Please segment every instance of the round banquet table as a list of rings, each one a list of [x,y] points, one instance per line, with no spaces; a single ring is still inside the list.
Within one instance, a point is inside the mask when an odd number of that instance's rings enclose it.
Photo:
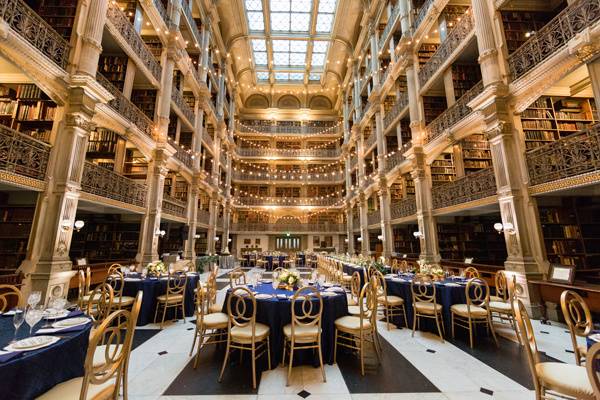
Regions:
[[[123,295],[128,296],[135,297],[138,291],[143,291],[143,296],[137,325],[142,326],[154,322],[154,317],[157,304],[157,297],[166,294],[167,288],[167,278],[152,278],[148,277],[142,278],[138,275],[130,275],[124,279]],[[195,298],[194,294],[199,278],[198,273],[188,273],[185,294],[185,301],[184,305],[186,318],[194,315],[195,311]],[[167,311],[167,319],[174,316],[174,307]]]
[[[256,321],[270,327],[270,339],[271,365],[274,369],[281,362],[283,354],[283,327],[291,322],[291,302],[290,298],[295,292],[281,289],[273,289],[271,283],[261,283],[254,289],[255,293],[274,295],[286,295],[285,299],[279,298],[257,299]],[[323,359],[324,363],[332,364],[334,358],[335,320],[347,314],[347,298],[345,292],[330,296],[323,296],[322,332],[321,341]],[[318,356],[312,357],[312,350],[295,351],[293,363],[318,365]],[[227,305],[231,288],[227,293],[223,307],[223,312],[227,314]],[[252,290],[252,286],[247,286]]]
[[[88,344],[90,331],[92,323],[75,332],[65,332],[51,333],[47,335],[57,335],[63,337],[57,343],[41,349],[25,352],[9,360],[0,363],[0,377],[1,399],[12,399],[19,400],[32,399],[46,392],[59,383],[84,375],[84,365]],[[6,347],[14,337],[13,316],[0,316],[0,349]],[[17,338],[22,339],[27,337],[29,333],[29,326],[24,322],[19,329]],[[44,320],[35,326],[34,331],[45,324]]]

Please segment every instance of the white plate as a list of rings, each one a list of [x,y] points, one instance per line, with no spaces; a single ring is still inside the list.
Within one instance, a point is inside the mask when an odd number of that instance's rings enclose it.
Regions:
[[[74,317],[76,318],[71,318],[55,322],[52,325],[53,328],[65,328],[72,327],[85,324],[89,322],[90,320],[89,318],[85,317]]]
[[[444,285],[448,287],[461,287],[461,285],[456,283],[445,283]]]
[[[596,333],[596,334],[589,335],[588,337],[592,340],[596,342],[600,342],[600,333]]]
[[[43,313],[43,317],[46,319],[56,319],[63,318],[69,315],[70,312],[67,310],[59,310],[61,311],[53,310],[45,310]]]
[[[321,291],[321,296],[326,297],[336,296],[338,294],[334,292],[323,291],[322,293]]]
[[[255,297],[257,299],[271,299],[272,297],[273,296],[268,294],[262,293],[258,293],[260,294],[256,294]]]
[[[11,344],[4,349],[7,351],[28,351],[35,350],[41,348],[46,347],[55,343],[61,338],[53,336],[35,336],[29,338],[23,339],[12,344]]]
[[[7,316],[14,316],[16,312],[15,310],[11,310],[3,313],[0,313],[0,315]],[[23,312],[21,311],[19,310],[19,312]]]

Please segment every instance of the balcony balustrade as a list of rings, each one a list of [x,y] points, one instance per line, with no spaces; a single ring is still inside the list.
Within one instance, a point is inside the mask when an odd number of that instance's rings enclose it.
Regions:
[[[360,219],[359,217],[355,217],[354,219],[353,217],[353,229],[361,228],[360,227]]]
[[[295,223],[294,224],[288,223],[283,224],[281,223],[236,223],[231,226],[231,232],[288,232],[292,233],[301,232],[338,232],[342,233],[345,232],[345,227],[343,224],[327,223],[299,223],[301,224]]]
[[[383,49],[383,47],[390,32],[400,14],[400,2],[398,2],[395,7],[393,7],[390,14],[386,25],[380,36],[379,43],[378,45],[379,49]]]
[[[237,148],[238,155],[241,157],[272,157],[287,158],[304,157],[327,158],[338,158],[341,154],[340,149],[296,149],[292,150],[284,149],[260,148],[242,148]]]
[[[474,20],[470,11],[464,14],[460,20],[450,32],[445,40],[440,45],[432,56],[419,71],[419,82],[421,88],[425,87],[426,83],[440,70],[441,66],[451,60],[451,56],[474,30]]]
[[[0,0],[0,19],[5,21],[7,25],[20,35],[30,44],[46,56],[61,68],[66,69],[68,62],[70,48],[70,44],[57,32],[40,16],[34,11],[22,0]]]
[[[153,121],[142,111],[122,94],[120,90],[117,88],[101,74],[97,72],[97,81],[111,93],[115,98],[107,103],[109,106],[135,125],[145,134],[151,137],[154,126]]]
[[[178,217],[183,218],[187,218],[187,203],[171,196],[163,193],[162,208],[162,212],[169,215]]]
[[[378,210],[373,210],[369,212],[367,216],[368,224],[369,225],[379,224],[381,222],[381,218],[380,211]]]
[[[128,44],[144,65],[158,82],[161,80],[162,68],[154,56],[132,24],[129,19],[120,9],[118,3],[111,1],[108,2],[107,20],[119,33],[122,37],[124,41]],[[160,2],[159,0],[156,0],[155,3]]]
[[[472,110],[467,104],[483,91],[483,82],[480,81],[460,98],[450,107],[425,127],[426,142],[429,142],[442,135],[445,130],[450,128],[470,114]]]
[[[261,121],[265,124],[259,124],[255,125],[251,124],[246,124],[238,122],[236,124],[236,130],[240,133],[248,133],[252,134],[256,133],[277,135],[286,134],[295,135],[293,134],[304,135],[310,134],[312,135],[322,133],[330,135],[341,134],[343,133],[343,127],[340,123],[332,126],[304,126],[272,125],[270,121]]]
[[[165,8],[161,0],[153,0],[152,3],[156,8],[162,19],[168,27],[170,24],[170,19],[168,16],[167,10]]]
[[[194,161],[194,156],[187,150],[189,149],[185,149],[178,144],[173,143],[175,142],[170,142],[171,145],[176,149],[175,158],[182,162],[184,165],[190,169],[193,169]]]
[[[358,158],[357,156],[353,156],[350,160],[350,168],[351,170],[355,169],[358,163]]]
[[[299,197],[294,198],[286,197],[273,197],[265,198],[243,197],[239,197],[237,200],[240,205],[253,206],[328,206],[341,205],[343,199],[333,197],[327,198],[305,197],[307,198]]]
[[[414,196],[410,196],[405,198],[398,201],[393,201],[391,205],[390,204],[390,209],[391,219],[396,219],[410,216],[416,214],[417,209],[416,208],[416,201]]]
[[[418,11],[417,11],[415,16],[413,20],[413,32],[416,31],[425,18],[431,8],[431,7],[435,0],[426,0]]]
[[[397,166],[405,160],[405,158],[402,152],[403,151],[398,151],[393,154],[385,159],[385,168],[384,170],[386,173],[390,171],[395,167]]]
[[[530,184],[535,185],[588,173],[600,170],[600,124],[596,124],[588,129],[542,146],[528,152],[526,155]]]
[[[191,125],[194,126],[195,120],[195,114],[193,110],[187,103],[183,98],[183,93],[174,86],[172,89],[171,99],[176,105]]]
[[[211,150],[214,146],[212,136],[208,133],[207,129],[203,129],[202,132],[202,138],[203,140]]]
[[[392,123],[400,114],[404,108],[408,106],[408,96],[407,92],[400,92],[400,95],[390,110],[385,114],[383,122],[384,122],[384,128],[388,128]]]
[[[372,131],[370,135],[366,140],[365,138],[364,145],[365,151],[366,151],[371,148],[372,145],[376,143],[377,139],[377,136],[375,131]]]
[[[197,212],[197,222],[200,223],[207,224],[209,223],[210,215],[209,211],[202,209],[198,209]]]
[[[128,178],[108,169],[86,161],[84,167],[81,185],[82,191],[91,194],[140,207],[145,207],[147,195],[147,186],[132,179]]]
[[[436,209],[458,205],[496,195],[497,189],[493,168],[488,168],[469,174],[452,182],[432,187],[433,208]]]
[[[559,51],[566,46],[568,42],[578,34],[600,20],[600,0],[578,0],[570,4],[542,28],[536,31],[535,35],[531,36],[525,43],[509,56],[508,61],[511,78],[515,80],[521,77],[529,71]]]
[[[46,172],[51,146],[28,135],[16,131],[2,125],[0,125],[0,171],[6,171],[42,181],[45,179]]]
[[[200,47],[202,43],[201,39],[201,35],[194,20],[190,6],[187,0],[182,0],[182,9],[186,19],[191,31],[192,35]],[[160,3],[160,0],[154,0],[156,4],[156,2]]]
[[[231,178],[235,181],[271,181],[278,182],[276,181],[310,184],[318,182],[338,183],[343,182],[345,178],[344,173],[326,173],[303,173],[299,175],[295,174],[289,174],[283,171],[278,172],[274,171],[269,172],[261,171],[252,172],[248,171],[243,172],[239,171],[234,171]]]

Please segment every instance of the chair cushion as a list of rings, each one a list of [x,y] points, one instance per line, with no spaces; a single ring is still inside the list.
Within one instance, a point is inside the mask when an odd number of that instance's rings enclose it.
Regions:
[[[343,275],[342,279],[345,281],[349,282],[352,281],[353,277],[352,279],[352,276],[348,275]]]
[[[209,306],[209,312],[212,313],[217,313],[222,312],[223,307],[221,305],[214,303]]]
[[[577,345],[578,349],[581,359],[586,359],[587,353],[588,350],[587,345]]]
[[[248,344],[252,342],[252,329],[251,324],[243,327],[235,326],[232,327],[230,332],[232,340],[236,342],[244,344]],[[267,337],[269,333],[269,326],[259,323],[255,323],[255,341],[260,341]]]
[[[335,320],[335,325],[336,329],[343,331],[352,333],[360,331],[361,328],[360,317],[356,316],[345,316],[339,318]],[[362,319],[362,329],[366,330],[371,328],[371,322],[367,319]]]
[[[170,295],[168,298],[168,302],[171,303],[175,303],[183,301],[183,295],[181,294],[177,294],[179,295]],[[167,294],[159,296],[158,295],[157,300],[160,302],[166,302],[167,300]]]
[[[442,305],[440,304],[435,304],[432,302],[416,302],[414,305],[415,310],[419,313],[424,314],[434,315],[436,312],[440,312],[442,309]]]
[[[510,304],[508,303],[502,302],[490,301],[489,303],[489,307],[490,311],[492,311],[502,313],[512,313],[512,309]]]
[[[353,298],[351,295],[347,295],[347,301],[348,305],[357,305],[358,303],[357,299]]]
[[[490,296],[490,302],[505,302],[504,298],[497,296],[494,295]]]
[[[348,313],[351,315],[360,315],[360,307],[357,305],[351,305],[349,306],[348,307]]]
[[[134,297],[126,296],[122,296],[120,297],[116,296],[115,298],[114,296],[113,303],[115,304],[119,304],[122,306],[126,306],[131,305],[133,304],[135,300]]]
[[[379,296],[377,300],[379,304],[384,304],[390,306],[398,306],[404,304],[404,300],[400,297],[392,295],[388,295],[386,296]]]
[[[48,391],[36,398],[40,400],[54,400],[79,399],[81,389],[83,382],[83,377],[77,377],[58,384]],[[86,399],[103,398],[110,398],[110,395],[114,389],[115,380],[111,380],[101,385],[97,385],[89,384]]]
[[[594,393],[585,368],[580,366],[555,362],[546,362],[536,364],[535,369],[541,381],[549,388],[562,394],[574,397],[578,399],[594,399]]]
[[[456,304],[451,306],[451,312],[463,317],[468,317],[469,315],[468,311],[470,308],[471,314],[471,318],[479,318],[479,319],[487,317],[487,310],[481,307],[471,305],[468,309],[467,304]]]
[[[106,349],[106,345],[98,345],[95,350],[93,360],[93,365],[94,367],[98,367],[104,364],[105,364],[106,360],[105,353]],[[111,348],[111,353],[108,354],[112,356],[112,352],[117,351],[122,351],[121,349],[115,350],[116,345],[112,345]]]
[[[229,318],[227,314],[220,312],[214,312],[216,313],[205,314],[203,318],[203,324],[205,328],[212,329],[216,329],[227,328],[229,320]],[[197,317],[198,324],[200,320],[199,317]]]
[[[299,343],[309,343],[316,342],[320,333],[319,327],[316,325],[307,326],[305,325],[297,325],[294,329],[295,341]],[[287,338],[291,338],[292,332],[292,324],[287,324],[283,329],[284,334]]]

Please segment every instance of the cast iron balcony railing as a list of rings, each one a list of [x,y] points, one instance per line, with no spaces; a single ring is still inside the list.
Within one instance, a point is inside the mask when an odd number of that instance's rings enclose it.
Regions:
[[[358,158],[357,156],[353,156],[350,160],[350,169],[352,170],[357,167],[358,162]]]
[[[33,46],[59,66],[64,69],[67,67],[70,47],[69,42],[66,40],[57,32],[41,17],[34,11],[22,0],[0,0],[0,19],[4,20],[6,24]]]
[[[255,134],[253,133],[280,135],[282,134],[315,135],[321,133],[330,135],[341,134],[343,133],[343,127],[341,124],[337,124],[330,126],[298,126],[280,125],[278,124],[274,125],[269,121],[260,120],[258,124],[254,125],[249,123],[244,123],[236,122],[236,128],[237,132]]]
[[[140,207],[145,207],[147,195],[147,186],[132,179],[123,176],[106,168],[87,161],[85,163],[81,184],[82,191],[91,194]]]
[[[368,175],[363,178],[362,183],[361,185],[364,190],[374,183],[374,179],[372,175]]]
[[[98,82],[114,96],[113,100],[108,102],[109,106],[135,125],[145,134],[151,137],[154,126],[153,121],[142,111],[123,95],[121,91],[117,88],[101,74],[97,73],[96,77]]]
[[[292,233],[301,232],[344,232],[345,228],[343,224],[327,223],[318,224],[316,223],[273,223],[275,224],[267,223],[236,223],[231,225],[231,231],[236,232],[288,232]]]
[[[486,198],[497,194],[497,188],[493,168],[488,168],[469,174],[452,182],[437,186],[432,187],[433,208],[436,209],[448,207]]]
[[[406,106],[408,106],[408,96],[407,92],[400,92],[400,94],[396,101],[390,110],[385,114],[383,122],[384,122],[384,128],[388,128],[392,123],[399,115]]]
[[[170,24],[170,19],[166,10],[161,0],[153,0],[152,2],[156,8],[162,19],[168,27]]]
[[[213,144],[213,140],[212,136],[208,133],[206,128],[205,127],[202,131],[202,138],[206,143],[208,147],[212,150],[214,145]]]
[[[209,211],[202,209],[198,209],[197,212],[197,222],[200,223],[206,224],[208,225],[210,217],[210,215]]]
[[[162,69],[160,65],[154,56],[132,24],[129,19],[120,9],[118,3],[109,0],[107,15],[107,19],[121,35],[126,43],[128,43],[131,48],[136,54],[144,65],[150,72],[155,79],[160,82],[161,79]]]
[[[367,215],[368,225],[372,225],[377,224],[381,222],[381,218],[380,211],[378,210],[371,210]]]
[[[359,217],[355,217],[354,219],[353,217],[353,229],[361,228],[360,227],[360,219]]]
[[[385,167],[384,171],[387,173],[400,164],[405,160],[405,158],[403,154],[401,150],[397,151],[393,154],[392,155],[385,158]]]
[[[238,155],[241,157],[278,157],[285,158],[306,157],[329,158],[338,158],[341,154],[340,149],[296,149],[292,150],[284,149],[262,148],[242,148],[237,148]]]
[[[417,29],[425,18],[435,0],[426,0],[418,11],[417,11],[415,16],[413,20],[413,32],[417,30]]]
[[[169,143],[176,149],[175,158],[182,162],[185,166],[192,170],[194,162],[194,157],[190,152],[188,149],[185,149],[178,144],[176,144],[172,141]]]
[[[410,216],[416,214],[417,209],[416,208],[416,201],[414,196],[409,196],[396,202],[391,203],[390,208],[391,219],[396,219]]]
[[[199,32],[196,24],[194,20],[190,6],[187,0],[182,0],[182,9],[184,14],[186,18],[191,31],[192,35],[198,44],[198,47],[202,45],[200,32]],[[155,0],[155,2],[160,2],[160,0]]]
[[[342,199],[333,197],[327,198],[305,197],[298,197],[294,198],[288,197],[272,197],[264,198],[244,197],[237,198],[239,205],[254,206],[273,205],[276,206],[327,206],[342,205]]]
[[[371,147],[375,142],[376,144],[377,137],[375,136],[377,136],[375,131],[372,131],[369,137],[365,140],[364,145],[365,151],[371,148]]]
[[[345,177],[343,173],[336,172],[332,174],[330,173],[308,173],[304,172],[299,174],[293,173],[288,173],[284,171],[272,171],[268,172],[264,171],[247,171],[243,172],[239,171],[234,171],[232,177],[233,181],[249,181],[272,182],[300,183],[309,184],[320,182],[338,183],[344,181]]]
[[[576,35],[600,20],[600,0],[579,0],[569,5],[543,27],[536,31],[535,35],[531,36],[525,43],[509,56],[508,61],[510,73],[513,81],[519,78],[551,56],[561,50]]]
[[[440,69],[442,65],[450,60],[452,55],[456,50],[474,30],[474,20],[470,11],[462,15],[461,19],[451,31],[432,56],[419,71],[419,79],[420,87],[423,88],[426,84]]]
[[[162,212],[169,215],[183,218],[187,218],[187,203],[171,196],[163,193],[162,208]]]
[[[600,124],[596,124],[588,129],[563,138],[557,141],[546,144],[528,152],[526,155],[530,184],[535,185],[575,176],[600,170]]]
[[[51,146],[28,135],[16,131],[0,124],[0,170],[9,172],[43,181],[45,177]]]
[[[195,114],[192,108],[186,103],[180,90],[173,86],[172,90],[171,99],[179,109],[191,125],[194,126],[195,120]]]
[[[451,128],[460,121],[470,114],[472,110],[467,104],[483,91],[483,82],[480,81],[455,102],[452,106],[447,109],[429,124],[425,128],[426,141],[429,142],[442,135],[444,131]]]
[[[386,40],[400,13],[400,2],[397,2],[396,6],[392,8],[391,12],[388,18],[387,24],[381,34],[378,46],[381,51]]]

